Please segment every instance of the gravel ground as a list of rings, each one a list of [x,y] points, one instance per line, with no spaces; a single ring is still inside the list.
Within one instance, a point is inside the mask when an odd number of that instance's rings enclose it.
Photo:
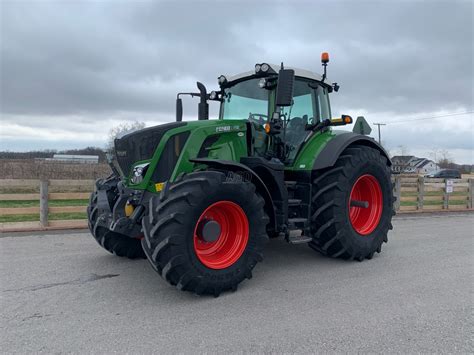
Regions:
[[[474,213],[438,214],[396,217],[393,230],[382,252],[369,261],[349,262],[325,258],[304,245],[293,246],[279,240],[270,241],[264,261],[255,268],[253,280],[243,282],[236,293],[224,293],[218,298],[194,296],[171,287],[153,271],[146,260],[131,261],[113,256],[102,250],[88,234],[82,231],[72,232],[5,234],[0,238],[0,264],[1,308],[0,351],[4,353],[190,353],[201,352],[216,353],[239,352],[279,353],[374,352],[473,353],[473,259]]]

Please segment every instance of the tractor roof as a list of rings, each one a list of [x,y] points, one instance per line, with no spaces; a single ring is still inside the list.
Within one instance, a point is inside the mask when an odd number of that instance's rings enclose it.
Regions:
[[[293,69],[295,72],[295,76],[298,77],[306,78],[312,80],[319,81],[323,80],[321,75],[307,70],[291,67],[289,67],[285,66],[285,69]],[[234,75],[227,78],[228,82],[232,82],[247,77],[255,75],[255,71],[253,70],[251,71],[250,71]],[[277,73],[278,73],[281,67],[282,66],[274,64],[266,63]],[[329,79],[328,81],[326,77],[326,81],[329,82]]]

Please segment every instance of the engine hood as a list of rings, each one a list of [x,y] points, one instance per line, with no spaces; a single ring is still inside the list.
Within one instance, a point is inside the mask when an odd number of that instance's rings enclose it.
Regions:
[[[172,129],[184,126],[188,123],[184,122],[173,122],[147,128],[127,134],[119,138],[115,139],[114,143],[115,147],[115,155],[118,164],[124,176],[128,176],[133,164],[138,161],[151,159],[158,144],[166,132]]]

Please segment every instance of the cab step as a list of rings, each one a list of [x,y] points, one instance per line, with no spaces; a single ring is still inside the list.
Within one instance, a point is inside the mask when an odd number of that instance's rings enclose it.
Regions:
[[[302,200],[300,199],[289,199],[288,202],[288,206],[299,206],[301,204]]]
[[[308,243],[313,240],[312,239],[311,237],[303,235],[301,230],[292,230],[291,232],[290,230],[288,237],[287,236],[287,241],[291,244],[301,244]]]
[[[307,236],[301,235],[302,236],[293,237],[289,237],[289,238],[288,242],[291,244],[301,244],[308,243],[312,241],[312,238]]]
[[[285,181],[285,184],[288,189],[294,189],[296,187],[297,183],[297,181]]]
[[[290,230],[297,229],[302,229],[298,227],[301,227],[305,228],[307,224],[308,220],[307,218],[289,218],[288,221]]]

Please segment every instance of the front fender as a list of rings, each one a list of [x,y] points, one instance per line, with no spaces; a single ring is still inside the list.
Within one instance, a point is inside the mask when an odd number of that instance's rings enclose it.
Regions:
[[[239,173],[240,176],[243,172],[246,175],[251,176],[251,180],[256,187],[257,192],[261,195],[265,202],[266,210],[269,216],[270,220],[270,230],[275,231],[277,227],[276,224],[276,214],[275,209],[271,195],[267,187],[260,177],[250,168],[243,164],[232,161],[214,159],[204,158],[198,158],[194,159],[190,159],[189,162],[196,163],[206,165],[211,168],[225,171],[229,171],[235,173]]]

